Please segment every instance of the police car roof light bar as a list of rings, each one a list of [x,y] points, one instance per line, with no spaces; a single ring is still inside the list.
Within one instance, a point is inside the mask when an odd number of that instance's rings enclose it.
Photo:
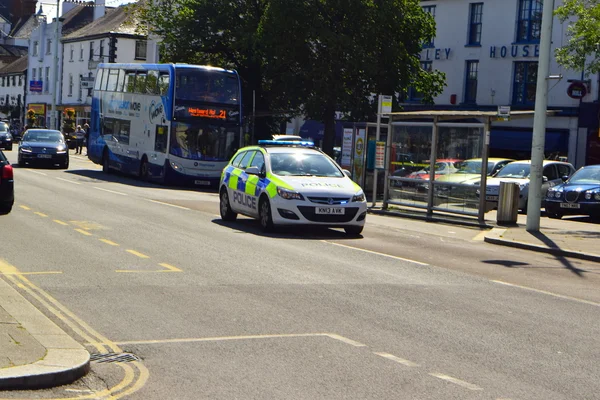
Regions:
[[[259,140],[257,145],[266,146],[295,146],[310,147],[314,147],[314,142],[310,141],[302,140],[304,141],[297,141],[292,140],[288,141],[280,140]]]

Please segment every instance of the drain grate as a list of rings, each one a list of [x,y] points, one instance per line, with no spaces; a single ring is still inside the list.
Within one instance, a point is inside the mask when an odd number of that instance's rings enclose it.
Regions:
[[[132,353],[124,353],[98,353],[90,355],[90,361],[98,363],[118,363],[138,361],[141,359]]]

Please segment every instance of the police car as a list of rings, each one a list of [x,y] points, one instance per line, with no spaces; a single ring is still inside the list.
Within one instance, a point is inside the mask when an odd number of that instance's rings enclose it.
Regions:
[[[240,149],[223,170],[219,186],[220,200],[220,213],[223,220],[232,221],[240,214],[259,219],[262,228],[266,231],[272,230],[275,226],[294,225],[316,225],[330,227],[344,228],[347,234],[357,235],[363,231],[367,212],[367,204],[363,190],[347,176],[331,158],[317,148],[309,141],[260,140],[258,146],[251,146]]]

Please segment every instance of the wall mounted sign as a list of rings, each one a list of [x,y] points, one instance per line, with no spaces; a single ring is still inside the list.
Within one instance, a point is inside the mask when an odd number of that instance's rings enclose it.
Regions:
[[[490,58],[505,58],[509,57],[513,58],[524,57],[539,57],[539,45],[535,44],[536,45],[521,45],[499,46],[490,46]]]
[[[586,85],[582,82],[572,82],[569,86],[567,90],[567,95],[571,98],[576,99],[580,99],[586,96],[587,94],[587,89]]]
[[[30,86],[29,88],[30,92],[42,92],[43,90],[43,81],[32,81],[34,80],[30,81]]]

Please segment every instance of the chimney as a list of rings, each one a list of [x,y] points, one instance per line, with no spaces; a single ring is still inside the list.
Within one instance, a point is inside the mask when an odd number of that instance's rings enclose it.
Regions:
[[[94,10],[93,19],[94,21],[104,16],[105,14],[105,0],[94,0],[95,6],[94,5]]]
[[[72,2],[63,1],[62,5],[62,9],[61,16],[63,16],[68,12],[73,9],[78,5],[78,3]]]

